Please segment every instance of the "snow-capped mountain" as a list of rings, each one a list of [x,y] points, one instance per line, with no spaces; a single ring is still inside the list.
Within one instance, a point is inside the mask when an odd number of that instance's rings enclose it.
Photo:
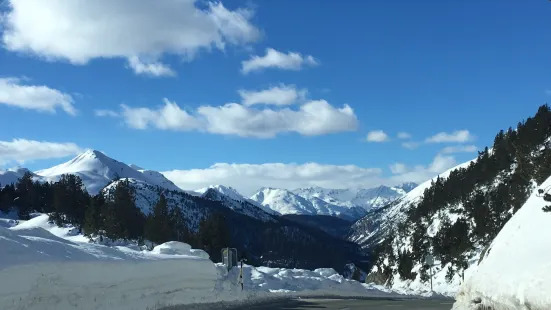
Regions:
[[[0,168],[0,186],[16,183],[26,172],[30,172],[28,169],[19,167],[15,167],[17,168],[12,168],[5,170],[1,170]],[[35,177],[39,178],[39,177],[35,175]]]
[[[365,215],[365,210],[356,206],[345,206],[331,203],[319,198],[315,196],[311,196],[307,198],[296,194],[289,190],[273,188],[263,188],[250,198],[259,204],[277,212],[281,214],[321,215],[327,215],[340,217],[352,220],[359,218]]]
[[[293,193],[308,199],[320,199],[330,204],[349,208],[354,207],[361,207],[368,211],[381,207],[405,195],[418,185],[414,183],[405,183],[401,185],[393,187],[385,186],[381,186],[373,188],[329,189],[318,187],[301,188],[293,190]]]
[[[448,177],[451,172],[458,169],[467,167],[473,161],[469,161],[450,169],[429,180],[422,183],[402,197],[398,198],[392,203],[384,208],[374,210],[370,212],[363,218],[358,221],[352,226],[349,240],[359,244],[366,248],[376,244],[384,237],[386,237],[390,229],[402,222],[406,219],[406,211],[422,199],[425,189],[429,188],[438,177],[444,179]]]
[[[222,202],[224,205],[233,210],[265,221],[272,221],[273,219],[272,215],[279,215],[269,208],[267,208],[250,199],[243,196],[233,188],[220,185],[213,185],[194,191],[198,193],[204,198]]]
[[[97,194],[103,188],[110,183],[116,178],[129,178],[141,181],[170,190],[180,190],[177,186],[158,172],[146,170],[137,170],[133,167],[140,168],[136,166],[131,167],[123,163],[111,158],[100,152],[95,150],[89,150],[64,163],[47,169],[36,171],[36,174],[48,181],[56,181],[64,174],[71,174],[78,175],[82,180],[87,190],[91,194]]]
[[[355,220],[361,218],[370,210],[376,209],[385,205],[407,194],[417,184],[411,183],[406,183],[402,185],[394,187],[383,186],[367,189],[360,188],[350,189],[329,189],[318,187],[301,188],[290,191],[285,189],[271,188],[262,188],[250,199],[265,207],[282,214],[319,215],[326,215],[335,216],[351,220]]]

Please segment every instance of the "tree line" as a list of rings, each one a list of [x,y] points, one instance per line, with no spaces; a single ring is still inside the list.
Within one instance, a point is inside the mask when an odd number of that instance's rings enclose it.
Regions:
[[[446,179],[437,177],[424,192],[421,200],[407,212],[407,220],[396,228],[398,235],[411,237],[411,250],[404,250],[396,254],[393,252],[392,238],[385,240],[374,250],[377,255],[389,258],[390,263],[383,272],[388,275],[398,271],[402,279],[413,279],[418,275],[410,270],[415,263],[422,262],[424,256],[431,251],[441,262],[443,266],[451,262],[448,272],[448,281],[457,273],[461,274],[468,266],[467,261],[475,249],[487,246],[511,217],[525,203],[533,188],[533,182],[541,185],[551,174],[551,110],[548,105],[542,105],[534,116],[518,123],[516,129],[501,130],[496,136],[491,150],[487,147],[466,167],[453,170]],[[436,235],[428,237],[427,230],[435,215],[441,219],[440,227]],[[427,268],[423,267],[420,271],[422,279],[428,279]],[[394,271],[391,266],[396,266]]]
[[[41,182],[33,180],[33,174],[27,171],[16,183],[0,186],[0,212],[6,213],[15,212],[21,220],[29,220],[33,212],[48,213],[50,222],[58,226],[71,225],[90,238],[98,238],[101,242],[105,238],[113,240],[121,239],[134,240],[142,244],[146,240],[159,244],[169,241],[179,241],[189,243],[192,247],[204,249],[216,261],[220,261],[220,250],[230,245],[230,235],[225,218],[222,214],[216,213],[211,214],[200,221],[198,231],[194,232],[187,227],[185,216],[180,206],[176,205],[169,207],[167,200],[161,189],[158,201],[147,215],[135,205],[135,190],[128,179],[119,180],[111,187],[102,191],[96,195],[91,195],[87,192],[83,183],[79,176],[71,174],[62,175],[57,182]]]

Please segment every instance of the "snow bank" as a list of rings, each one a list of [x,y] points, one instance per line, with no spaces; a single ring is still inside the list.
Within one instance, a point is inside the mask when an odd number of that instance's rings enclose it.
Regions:
[[[211,300],[218,276],[216,268],[201,252],[197,257],[189,246],[179,243],[164,244],[157,247],[157,252],[138,251],[125,247],[108,247],[90,243],[74,242],[58,236],[70,237],[72,230],[68,228],[52,228],[47,222],[47,217],[40,216],[8,229],[0,226],[0,310],[23,309],[147,309],[170,305],[202,302]],[[169,255],[167,251],[161,249],[172,249],[176,255]],[[59,236],[54,235],[49,230],[56,232]]]
[[[211,257],[205,251],[198,249],[192,249],[190,245],[180,242],[174,241],[170,241],[154,247],[151,253],[155,254],[176,255],[193,256],[200,257],[205,259],[209,259]]]
[[[244,291],[239,284],[239,267],[227,272],[222,264],[215,265],[209,260],[206,251],[192,249],[187,243],[169,242],[159,245],[148,251],[135,245],[109,246],[90,242],[72,227],[58,227],[49,223],[47,215],[38,215],[30,220],[17,222],[4,221],[0,229],[0,310],[27,309],[31,310],[98,309],[155,309],[173,305],[229,301],[244,301],[281,296],[352,296],[379,297],[398,296],[382,287],[364,284],[344,278],[332,269],[302,270],[244,266]]]
[[[244,285],[244,292],[257,298],[264,296],[272,296],[280,294],[299,296],[307,296],[311,295],[320,296],[324,295],[337,296],[349,296],[380,297],[399,296],[387,290],[383,287],[372,284],[365,284],[355,281],[346,279],[340,275],[333,269],[327,268],[312,270],[292,269],[261,267],[256,267],[244,265],[243,271]],[[239,268],[234,268],[228,273],[224,275],[228,282],[237,285],[239,277]],[[221,274],[225,272],[223,265],[217,264]]]
[[[504,226],[492,243],[477,271],[460,289],[454,309],[480,309],[484,306],[497,310],[504,309],[551,309],[551,264],[550,260],[551,252],[551,213],[542,212],[542,207],[549,204],[537,195],[537,188],[524,205]],[[545,189],[551,189],[551,177],[538,188]]]

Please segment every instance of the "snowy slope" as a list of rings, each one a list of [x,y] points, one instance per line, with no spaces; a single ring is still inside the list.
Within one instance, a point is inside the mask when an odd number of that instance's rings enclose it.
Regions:
[[[550,242],[551,238],[551,213],[542,212],[542,207],[551,204],[543,200],[538,193],[538,189],[542,189],[551,194],[551,176],[532,193],[531,197],[526,202],[505,225],[491,244],[477,270],[474,274],[460,289],[454,309],[474,309],[478,303],[495,310],[508,309],[551,309],[551,265],[549,261],[551,254]]]
[[[211,211],[202,206],[202,202],[198,202],[195,196],[180,190],[168,190],[165,188],[154,185],[142,180],[132,179],[121,179],[111,183],[102,191],[107,194],[116,187],[118,183],[128,180],[130,184],[135,190],[135,200],[136,206],[142,210],[145,214],[149,214],[159,199],[161,193],[163,193],[167,201],[169,207],[177,207],[181,209],[187,220],[188,227],[194,230],[198,229],[199,222]],[[223,202],[222,206],[228,207],[234,211],[260,220],[264,222],[269,221],[274,221],[273,217],[257,206],[250,204],[227,199],[223,196],[215,197],[210,196],[205,198]]]
[[[273,215],[278,215],[278,213],[270,209],[263,206],[255,201],[243,196],[233,188],[220,185],[212,185],[208,187],[196,190],[195,192],[200,194],[204,198],[221,202],[229,208],[240,213],[265,221],[274,221]]]
[[[46,216],[40,216],[10,229],[0,227],[0,283],[0,309],[6,310],[25,309],[31,310],[56,309],[152,309],[158,305],[200,302],[206,298],[212,298],[212,292],[218,277],[216,269],[210,260],[204,258],[205,253],[188,251],[186,245],[179,243],[164,244],[149,252],[136,247],[109,247],[89,243],[72,241],[65,239],[79,237],[69,232],[65,235],[62,230],[49,226]],[[58,236],[53,235],[49,230],[54,230]],[[170,251],[172,255],[162,254]]]
[[[7,310],[24,309],[33,310],[54,309],[58,310],[73,309],[130,309],[137,310],[156,309],[171,305],[240,300],[246,302],[255,299],[279,295],[293,296],[326,295],[377,297],[398,297],[395,293],[390,292],[379,286],[347,280],[330,268],[307,270],[245,266],[243,274],[245,290],[241,291],[238,281],[239,270],[235,268],[228,273],[222,265],[212,263],[204,251],[191,249],[189,245],[178,242],[168,242],[157,246],[149,251],[135,245],[115,246],[110,247],[89,242],[71,227],[56,227],[48,223],[47,215],[41,215],[11,228],[0,227],[0,280],[0,309]]]
[[[333,204],[315,196],[312,196],[308,198],[298,195],[288,190],[275,188],[263,188],[250,198],[265,207],[275,211],[281,214],[321,215],[325,215],[336,216],[348,219],[356,219],[365,215],[365,211],[358,207]]]
[[[9,184],[15,184],[26,172],[30,172],[29,170],[25,168],[18,167],[16,168],[12,168],[5,170],[0,169],[0,187],[2,187]],[[38,181],[41,177],[35,175],[35,176]]]
[[[77,175],[81,178],[89,193],[96,194],[104,187],[117,177],[124,178],[130,178],[147,182],[147,183],[165,188],[171,190],[181,190],[175,185],[161,174],[146,170],[139,171],[123,163],[108,157],[99,151],[89,150],[64,163],[44,170],[36,171],[36,174],[49,181],[56,181],[64,174],[72,174]]]
[[[381,207],[405,195],[418,185],[414,183],[405,183],[401,185],[393,187],[385,186],[381,186],[373,188],[327,189],[319,187],[300,188],[292,191],[293,193],[310,200],[314,198],[320,199],[328,203],[333,205],[351,208],[352,207],[361,207],[368,211]]]
[[[356,222],[352,227],[352,231],[349,240],[357,243],[365,247],[378,243],[383,236],[384,238],[389,228],[396,226],[399,222],[405,220],[405,212],[421,200],[425,189],[429,188],[434,180],[439,177],[444,179],[448,177],[451,172],[456,169],[468,167],[473,160],[461,164],[446,171],[433,178],[422,183],[409,192],[404,196],[396,200],[392,205],[380,210],[374,210],[362,219]]]

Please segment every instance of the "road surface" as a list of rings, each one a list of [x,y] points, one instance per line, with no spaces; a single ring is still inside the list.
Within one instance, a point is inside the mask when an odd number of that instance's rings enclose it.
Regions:
[[[252,305],[230,306],[229,305],[223,306],[215,304],[207,305],[185,306],[165,308],[168,310],[222,310],[311,310],[315,309],[338,310],[358,310],[362,309],[371,310],[390,310],[394,309],[415,310],[450,310],[453,304],[453,300],[391,300],[354,299],[281,299],[283,300],[271,301]]]

